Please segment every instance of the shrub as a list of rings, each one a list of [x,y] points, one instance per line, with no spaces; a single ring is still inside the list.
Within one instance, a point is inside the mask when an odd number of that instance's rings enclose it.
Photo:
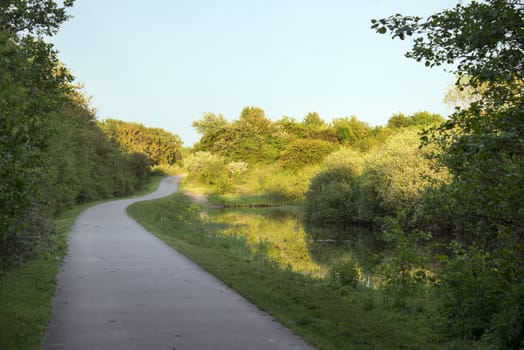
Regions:
[[[345,168],[351,173],[355,176],[361,175],[364,167],[364,159],[362,155],[358,152],[349,148],[343,148],[330,154],[325,158],[323,162],[323,166],[328,169],[333,168]]]
[[[232,161],[234,162],[230,162],[227,166],[231,177],[234,180],[238,183],[243,183],[244,181],[244,175],[247,173],[248,169],[248,165],[246,162],[240,161]]]
[[[424,152],[419,149],[420,138],[416,130],[405,130],[389,138],[383,146],[375,153],[368,156],[363,174],[356,186],[356,193],[357,209],[362,219],[369,220],[377,216],[394,215],[398,212],[411,213],[421,205],[423,192],[430,188],[436,180],[446,181],[448,175],[445,170],[437,168],[435,162],[427,158]]]
[[[276,203],[285,203],[290,201],[301,200],[303,199],[309,185],[310,180],[318,171],[318,166],[307,166],[301,169],[294,171],[287,171],[275,165],[271,167],[257,168],[251,173],[250,182],[256,186],[251,191],[266,195],[272,198]]]
[[[333,143],[322,140],[312,139],[296,139],[285,147],[283,151],[280,153],[279,160],[284,168],[293,170],[302,168],[307,165],[317,164],[321,162],[327,155],[333,151],[336,147]]]
[[[306,221],[312,223],[349,223],[354,219],[355,215],[354,207],[352,201],[353,184],[355,181],[355,176],[346,168],[333,168],[324,171],[316,175],[312,180],[306,195],[304,216]]]
[[[388,217],[382,220],[382,238],[389,247],[389,252],[385,258],[384,263],[380,269],[383,277],[382,286],[387,301],[392,301],[394,306],[399,307],[407,307],[409,299],[415,296],[423,294],[428,281],[426,270],[427,258],[429,254],[425,249],[424,242],[429,241],[433,236],[425,232],[417,230],[405,231],[401,226],[402,219]]]
[[[356,266],[354,262],[348,261],[344,261],[336,264],[330,268],[328,276],[330,284],[335,287],[341,287],[348,286],[353,288],[357,287],[359,280],[359,274]]]
[[[465,249],[457,243],[453,243],[451,247],[453,251],[451,257],[441,257],[442,269],[438,272],[437,295],[439,306],[439,313],[442,317],[440,327],[444,334],[470,340],[479,340],[487,333],[491,326],[494,318],[501,306],[501,297],[504,293],[505,286],[501,285],[492,266],[490,254],[482,250],[472,247]]]

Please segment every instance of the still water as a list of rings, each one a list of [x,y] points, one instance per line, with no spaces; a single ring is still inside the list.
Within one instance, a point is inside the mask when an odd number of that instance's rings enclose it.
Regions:
[[[206,220],[217,223],[225,224],[226,229],[222,231],[223,235],[234,236],[245,240],[253,255],[262,255],[270,261],[282,268],[290,269],[296,272],[308,274],[317,277],[323,277],[328,272],[330,267],[342,261],[353,261],[358,267],[362,280],[369,283],[373,271],[379,262],[379,253],[382,248],[380,243],[370,229],[362,227],[305,227],[296,213],[296,208],[288,207],[284,208],[259,208],[209,209],[205,214]]]

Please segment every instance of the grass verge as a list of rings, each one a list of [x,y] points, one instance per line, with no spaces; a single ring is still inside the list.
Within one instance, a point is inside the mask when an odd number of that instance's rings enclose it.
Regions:
[[[245,237],[222,233],[231,231],[226,224],[202,221],[200,214],[201,207],[179,193],[160,200],[137,203],[128,208],[129,214],[155,235],[214,275],[263,310],[267,312],[307,341],[320,349],[435,349],[440,348],[431,337],[432,333],[425,313],[420,310],[401,310],[384,306],[383,296],[379,291],[362,287],[334,287],[324,280],[280,268],[265,257],[250,252]]]
[[[54,294],[56,283],[56,276],[63,259],[67,252],[67,241],[69,233],[77,216],[89,207],[104,201],[92,203],[77,206],[65,212],[53,220],[55,227],[54,233],[40,248],[35,256],[21,265],[8,269],[0,278],[0,350],[33,350],[40,349],[51,312],[51,301]],[[133,196],[144,195],[156,189],[164,174],[152,177],[144,189]]]

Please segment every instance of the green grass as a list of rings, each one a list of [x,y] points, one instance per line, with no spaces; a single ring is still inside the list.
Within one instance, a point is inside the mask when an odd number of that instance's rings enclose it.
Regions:
[[[210,204],[215,205],[232,208],[239,207],[272,207],[286,205],[292,205],[299,202],[296,200],[292,200],[268,194],[240,194],[236,193],[218,194],[213,193],[212,188],[204,185],[186,181],[184,180],[181,184],[181,192],[188,191],[192,193],[203,194],[207,196]]]
[[[249,195],[227,194],[222,195],[213,195],[209,196],[210,203],[226,207],[270,207],[279,206],[286,203],[290,201],[283,201],[277,198],[275,198],[269,195],[259,194],[261,195]]]
[[[93,205],[103,202],[103,201],[81,205],[65,212],[53,221],[56,228],[53,234],[33,258],[20,265],[8,269],[0,278],[0,350],[25,350],[40,349],[48,321],[51,315],[51,301],[54,294],[56,283],[56,276],[59,268],[67,251],[67,238],[77,216],[84,210]],[[143,195],[156,189],[164,175],[152,177],[144,189],[133,196]]]
[[[355,289],[349,287],[335,288],[328,281],[279,267],[263,256],[251,252],[246,238],[238,235],[227,224],[205,221],[201,219],[199,206],[191,202],[179,193],[167,198],[133,204],[127,211],[145,227],[175,249],[188,257],[284,324],[307,341],[320,349],[436,349],[445,347],[439,345],[428,321],[428,314],[421,308],[409,308],[399,309],[385,306],[382,292],[360,286]]]

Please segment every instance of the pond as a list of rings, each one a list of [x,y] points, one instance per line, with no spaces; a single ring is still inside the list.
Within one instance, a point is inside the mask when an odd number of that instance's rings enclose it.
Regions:
[[[202,215],[209,221],[226,225],[228,229],[221,232],[225,235],[233,235],[245,239],[252,253],[256,255],[264,255],[268,260],[282,268],[290,269],[296,272],[308,274],[319,278],[324,277],[331,267],[342,261],[352,261],[357,265],[362,281],[369,285],[373,283],[373,271],[380,262],[379,253],[383,248],[380,241],[376,240],[372,231],[365,227],[304,227],[294,207],[281,207],[279,208],[259,208],[209,209]]]

